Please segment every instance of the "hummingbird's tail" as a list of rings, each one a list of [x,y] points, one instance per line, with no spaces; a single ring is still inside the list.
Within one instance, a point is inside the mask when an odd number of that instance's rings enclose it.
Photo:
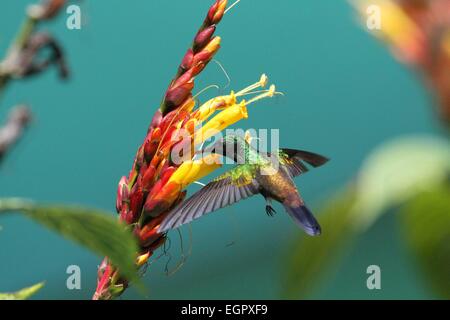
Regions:
[[[312,236],[321,235],[321,228],[319,224],[315,218],[310,210],[304,205],[296,207],[292,207],[284,204],[285,209],[296,223],[298,225],[303,229],[304,229],[306,233]]]

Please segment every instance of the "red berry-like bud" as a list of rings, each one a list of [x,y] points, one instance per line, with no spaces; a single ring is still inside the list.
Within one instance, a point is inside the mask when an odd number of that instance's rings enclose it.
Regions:
[[[204,50],[195,55],[193,63],[198,66],[197,73],[198,75],[200,67],[203,68],[204,68],[205,64],[206,63],[210,61],[214,55],[214,53]]]
[[[127,179],[124,175],[119,182],[118,186],[116,204],[116,209],[118,213],[122,210],[122,203],[128,201],[129,195],[128,183]]]
[[[223,16],[227,4],[227,0],[217,0],[215,4],[211,6],[206,19],[205,22],[212,24],[216,24],[219,23]]]
[[[174,108],[178,106],[187,98],[191,95],[191,90],[193,89],[194,85],[193,81],[190,81],[180,86],[169,90],[166,95],[165,101],[166,107],[167,105],[168,110],[172,110]]]
[[[182,68],[181,72],[183,72],[191,68],[194,55],[192,48],[189,48],[186,53],[184,57],[180,66],[181,70]]]
[[[199,49],[204,47],[210,40],[216,29],[216,25],[211,25],[197,34],[194,40],[194,44],[193,49],[194,47],[194,52],[197,52]]]
[[[162,116],[162,112],[159,110],[157,110],[154,115],[151,122],[149,129],[149,131],[154,128],[158,127],[163,117]]]
[[[153,183],[156,170],[156,168],[152,166],[149,166],[145,172],[142,177],[142,187],[145,191],[149,191]]]
[[[139,218],[142,210],[143,198],[144,194],[142,189],[141,188],[137,188],[130,196],[130,213],[127,217],[127,223],[132,223],[136,222]]]

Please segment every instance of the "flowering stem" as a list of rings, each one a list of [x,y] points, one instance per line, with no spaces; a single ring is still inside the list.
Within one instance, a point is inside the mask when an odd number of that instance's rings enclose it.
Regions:
[[[0,99],[4,91],[11,78],[10,74],[3,72],[1,66],[9,59],[21,49],[24,47],[34,30],[37,24],[38,20],[29,16],[25,20],[22,24],[17,35],[10,46],[7,52],[6,56],[2,62],[0,62]]]
[[[4,58],[0,63],[0,98],[8,83],[12,79],[11,64],[16,63],[17,58],[26,47],[36,28],[39,22],[52,19],[58,14],[66,2],[66,0],[42,0],[37,4],[31,5],[27,7],[26,16],[25,20],[22,24],[17,35],[13,40]]]
[[[157,228],[163,216],[169,212],[171,208],[182,200],[185,194],[182,190],[181,185],[170,178],[180,165],[170,162],[170,150],[176,142],[172,138],[177,129],[177,125],[183,125],[193,130],[195,121],[192,117],[191,111],[195,104],[192,94],[194,86],[194,79],[205,67],[209,63],[220,48],[220,37],[214,35],[217,24],[221,21],[227,4],[227,0],[215,0],[209,11],[192,44],[185,54],[174,78],[171,82],[157,111],[151,123],[145,139],[138,151],[131,171],[128,177],[123,177],[119,183],[116,206],[120,219],[133,227],[133,232],[140,242],[140,253],[135,265],[139,268],[145,264],[156,249],[160,247],[166,241],[166,235],[157,233]],[[128,281],[120,276],[119,270],[110,264],[109,260],[105,257],[98,270],[97,287],[92,299],[114,299],[124,292],[128,285]]]
[[[0,161],[2,160],[5,154],[15,143],[21,136],[31,117],[31,111],[26,107],[24,106],[14,107],[10,114],[9,119],[3,128],[0,128]],[[7,72],[2,72],[2,65],[13,55],[23,48],[32,34],[37,24],[37,20],[27,15],[27,17],[20,28],[16,37],[12,42],[6,56],[3,61],[0,62],[0,98],[1,98],[8,84],[11,79],[11,75]]]
[[[4,156],[18,140],[22,135],[24,130],[30,121],[31,117],[30,110],[25,106],[15,106],[10,112],[9,119],[1,129],[0,127],[0,162]]]
[[[27,16],[26,20],[23,23],[16,38],[15,39],[12,46],[15,48],[23,48],[36,26],[38,21],[34,18]]]

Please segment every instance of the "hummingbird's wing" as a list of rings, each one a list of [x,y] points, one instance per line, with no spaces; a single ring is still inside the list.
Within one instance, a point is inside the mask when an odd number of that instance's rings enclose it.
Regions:
[[[309,170],[304,162],[314,167],[318,167],[326,163],[329,159],[321,155],[303,150],[299,150],[283,148],[279,150],[278,155],[281,164],[285,166],[290,174],[294,177],[306,172]]]
[[[181,203],[168,214],[162,221],[157,230],[161,233],[173,229],[190,222],[206,214],[217,210],[259,193],[259,185],[254,178],[257,168],[254,164],[245,164],[237,166],[218,177],[194,194],[189,198]]]

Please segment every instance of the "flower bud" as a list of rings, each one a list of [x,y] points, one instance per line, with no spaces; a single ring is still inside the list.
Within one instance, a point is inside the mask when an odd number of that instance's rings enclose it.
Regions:
[[[217,36],[216,36],[208,43],[204,49],[206,51],[210,52],[211,54],[215,54],[220,48],[221,41],[221,37]]]
[[[151,193],[147,198],[144,205],[144,212],[146,216],[156,217],[163,212],[169,209],[178,196],[181,191],[180,185],[173,183],[169,181],[167,184],[160,188],[159,180],[155,186]]]
[[[225,109],[219,113],[206,123],[201,129],[196,132],[194,139],[194,144],[196,145],[200,144],[204,141],[233,124],[240,120],[248,117],[247,109],[244,101],[239,104],[236,104]]]
[[[180,105],[185,99],[189,97],[194,86],[193,80],[178,87],[171,89],[169,89],[166,95],[165,100],[165,105],[167,106],[167,110],[172,110]]]
[[[186,53],[180,65],[181,72],[183,72],[191,68],[194,55],[192,48],[189,48]]]
[[[116,208],[117,212],[120,212],[122,208],[122,203],[128,201],[129,194],[128,183],[127,179],[124,175],[120,180],[118,186],[116,202]]]
[[[142,187],[144,191],[149,191],[153,183],[155,175],[156,169],[156,168],[151,165],[150,165],[142,176]]]
[[[135,222],[138,220],[142,210],[143,199],[144,195],[143,190],[139,187],[135,189],[135,190],[130,196],[130,212],[128,216],[127,217],[127,223],[130,224]]]
[[[219,23],[222,18],[227,4],[227,0],[217,0],[215,4],[213,4],[209,10],[205,23],[215,24]]]
[[[161,129],[158,127],[153,130],[147,137],[144,143],[144,154],[146,161],[150,161],[153,156],[155,153],[158,146],[160,142],[161,136]]]
[[[201,48],[203,48],[210,40],[216,29],[216,25],[212,25],[203,30],[199,31],[194,40],[193,51],[196,52]]]
[[[154,115],[151,122],[149,129],[149,131],[154,128],[158,127],[162,119],[162,114],[160,110],[157,110]]]

